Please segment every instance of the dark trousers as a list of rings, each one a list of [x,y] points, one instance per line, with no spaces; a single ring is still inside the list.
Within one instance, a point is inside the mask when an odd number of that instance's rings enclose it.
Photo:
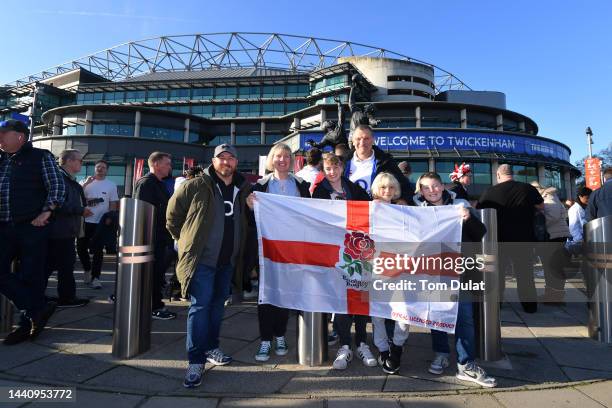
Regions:
[[[534,250],[534,243],[520,242],[522,243],[508,242],[499,242],[499,257],[500,277],[499,281],[500,289],[500,300],[503,300],[503,295],[505,288],[505,278],[504,274],[507,265],[512,265],[515,276],[517,280],[517,289],[520,302],[537,302],[537,295],[534,278]]]
[[[260,333],[262,341],[271,341],[273,337],[280,337],[284,336],[286,332],[289,314],[289,309],[281,308],[268,304],[260,304],[258,307],[258,317]]]
[[[49,239],[48,248],[48,255],[46,265],[46,274],[45,287],[49,278],[54,271],[57,271],[57,285],[58,297],[60,301],[68,301],[76,298],[76,288],[74,276],[74,264],[76,259],[75,248],[75,238]]]
[[[564,268],[569,262],[570,259],[569,254],[564,247],[567,237],[550,239],[548,242],[541,243],[538,247],[538,254],[541,258],[545,277],[546,287],[558,290],[564,290],[566,278]]]
[[[0,223],[0,293],[7,297],[18,309],[25,311],[25,316],[29,317],[43,309],[46,303],[44,295],[45,283],[45,275],[44,271],[47,251],[47,243],[49,231],[49,227],[35,227],[28,223],[14,225],[7,223]],[[19,260],[19,265],[17,273],[11,273],[11,265],[14,260]]]
[[[171,253],[172,249],[171,244],[163,243],[156,243],[154,249],[154,257],[155,259],[153,267],[153,277],[152,300],[152,310],[158,310],[164,308],[164,302],[162,301],[163,295],[163,291],[165,284],[165,274],[171,262]]]
[[[335,314],[334,321],[336,325],[341,345],[351,345],[351,328],[353,321],[355,324],[355,346],[360,346],[361,342],[366,343],[367,341],[367,334],[366,329],[368,318],[368,316],[356,315]]]
[[[91,271],[92,278],[100,278],[103,259],[103,246],[97,246],[91,247],[91,239],[95,234],[98,224],[90,223],[85,222],[85,236],[77,240],[77,250],[80,261],[85,271]],[[93,260],[90,259],[90,247],[93,254]]]

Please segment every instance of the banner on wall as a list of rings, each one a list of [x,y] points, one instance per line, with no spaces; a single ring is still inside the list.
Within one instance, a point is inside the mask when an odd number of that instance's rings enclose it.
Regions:
[[[585,160],[585,185],[593,191],[601,187],[601,160],[597,158],[589,158]]]

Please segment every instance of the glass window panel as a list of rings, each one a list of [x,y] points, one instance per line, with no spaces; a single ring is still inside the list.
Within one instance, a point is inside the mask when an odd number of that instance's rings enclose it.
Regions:
[[[217,105],[215,108],[215,112],[214,116],[217,117],[235,117],[236,115],[236,105]]]
[[[285,136],[282,134],[268,134],[265,136],[265,140],[266,144],[272,144],[277,141],[283,138]]]
[[[233,99],[237,98],[237,88],[235,87],[217,87],[219,88],[215,88],[215,99]]]
[[[236,144],[239,145],[247,145],[260,144],[260,135],[236,135]]]
[[[260,98],[260,92],[261,88],[258,86],[253,86],[251,87],[240,87],[239,89],[240,95],[238,96],[242,99],[256,99]]]
[[[213,95],[213,88],[196,88],[192,90],[192,99],[197,100],[208,99],[212,99]]]
[[[143,102],[145,99],[145,91],[127,91],[126,94],[126,102]]]
[[[259,104],[241,104],[239,105],[238,106],[238,116],[243,117],[253,117],[260,116],[260,109],[261,105]]]
[[[172,100],[188,100],[189,98],[190,89],[186,88],[181,88],[183,89],[174,89],[170,90],[169,95],[169,99]]]
[[[287,110],[288,114],[290,112],[300,111],[299,110],[307,108],[309,106],[308,103],[304,102],[299,102],[295,103],[288,103],[287,106]]]
[[[199,142],[200,138],[199,134],[196,132],[189,132],[189,137],[188,141],[191,143]]]
[[[210,141],[209,145],[212,146],[218,146],[216,145],[227,143],[227,144],[231,143],[231,136],[217,136]]]
[[[212,117],[213,115],[213,106],[211,105],[193,105],[191,108],[191,114],[196,115],[204,117]]]
[[[270,103],[266,104],[262,104],[262,115],[265,116],[279,116],[284,115],[285,111],[284,110],[284,104],[282,103]]]
[[[106,125],[104,124],[96,124],[94,123],[92,127],[92,133],[96,135],[105,135],[106,133]]]

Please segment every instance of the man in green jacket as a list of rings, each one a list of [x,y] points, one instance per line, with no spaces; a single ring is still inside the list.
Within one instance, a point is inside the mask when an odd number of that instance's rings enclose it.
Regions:
[[[218,366],[229,364],[233,359],[219,349],[219,336],[225,301],[229,295],[232,276],[239,270],[236,266],[246,233],[246,219],[245,202],[251,186],[237,170],[237,151],[232,145],[222,144],[215,148],[212,165],[205,170],[203,175],[184,182],[168,202],[166,227],[178,244],[178,261],[176,269],[184,297],[189,296],[191,302],[187,322],[187,348],[189,363],[183,386],[188,389],[201,385],[205,361]],[[241,277],[236,280],[240,286]]]

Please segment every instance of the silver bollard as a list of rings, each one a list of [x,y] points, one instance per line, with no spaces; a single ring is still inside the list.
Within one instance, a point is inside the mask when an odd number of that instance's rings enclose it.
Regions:
[[[152,293],[154,237],[155,207],[146,202],[130,198],[122,198],[120,202],[118,256],[116,281],[112,356],[119,358],[126,359],[147,351],[150,347],[150,341],[152,310],[151,299]]]
[[[328,356],[327,329],[327,321],[325,313],[313,312],[300,312],[298,315],[298,344],[297,351],[299,364],[312,367],[317,366],[321,366],[327,360]]]
[[[608,345],[612,344],[612,226],[612,215],[587,222],[584,228],[585,233],[586,265],[585,271],[589,298],[589,333],[590,337]]]
[[[483,273],[483,280],[485,289],[480,300],[477,326],[479,331],[478,342],[479,357],[485,361],[496,361],[502,359],[503,355],[501,347],[500,314],[500,306],[499,279],[503,279],[499,259],[499,251],[497,237],[497,217],[495,209],[482,209],[477,212],[481,220],[488,230],[482,240],[482,255],[484,256],[485,266]]]

